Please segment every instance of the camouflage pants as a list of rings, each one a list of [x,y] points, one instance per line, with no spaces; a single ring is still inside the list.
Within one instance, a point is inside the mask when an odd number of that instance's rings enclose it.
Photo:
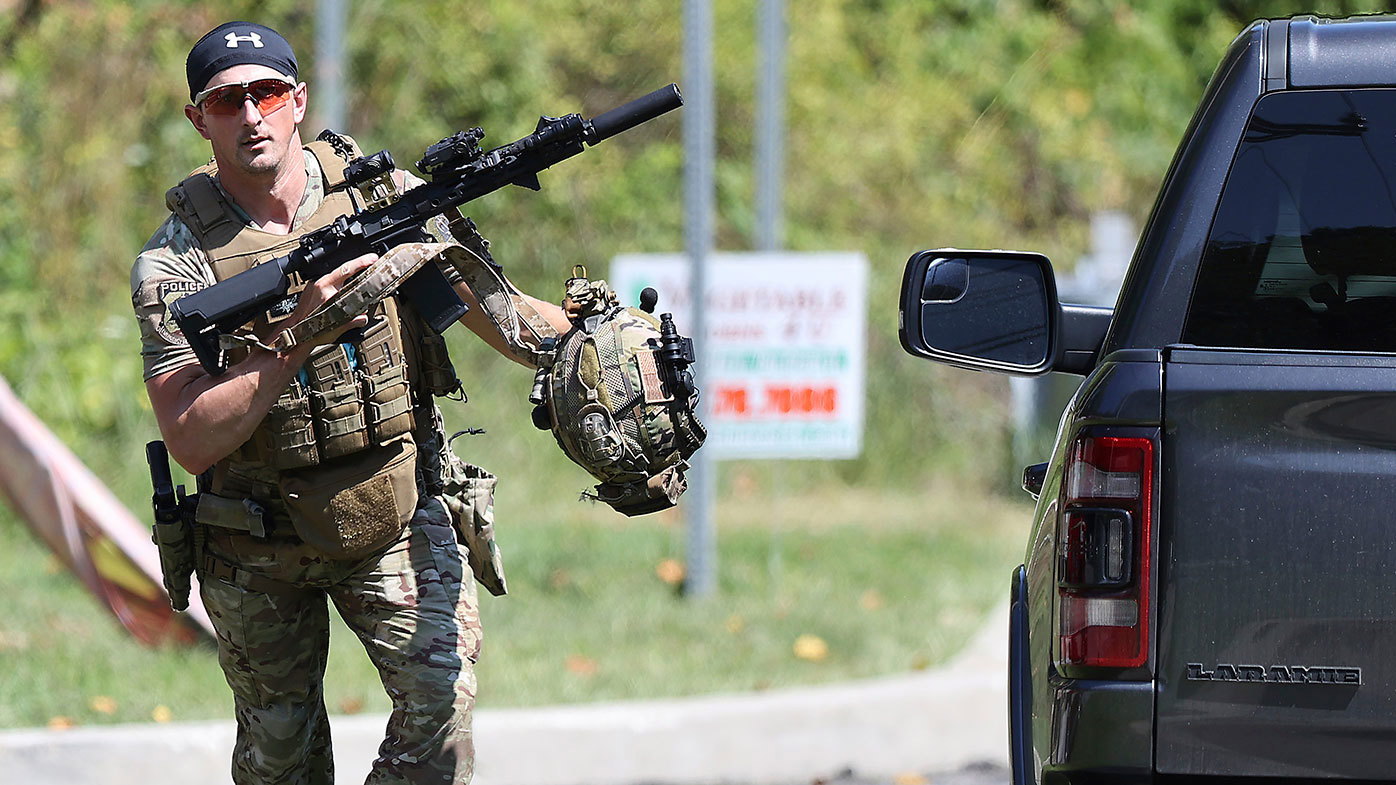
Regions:
[[[362,561],[328,559],[294,539],[261,539],[211,528],[208,549],[212,556],[237,568],[232,577],[206,577],[201,583],[201,597],[217,631],[220,664],[234,695],[237,730],[232,769],[235,784],[285,783],[327,785],[333,781],[333,765],[323,683],[329,638],[328,598],[360,640],[378,671],[394,708],[367,783],[467,783],[473,771],[471,720],[475,691],[474,665],[480,652],[481,632],[475,584],[441,499],[428,496],[397,543]]]

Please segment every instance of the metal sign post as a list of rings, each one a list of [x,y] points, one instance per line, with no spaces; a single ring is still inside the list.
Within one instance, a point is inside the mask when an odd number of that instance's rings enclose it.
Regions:
[[[311,88],[321,127],[346,133],[345,65],[345,35],[348,0],[319,0],[317,4],[316,23],[316,54],[315,83]]]
[[[709,0],[684,0],[684,64],[686,105],[683,112],[685,203],[685,250],[691,267],[694,292],[705,292],[707,259],[712,247],[714,199],[713,168],[715,130],[711,49],[712,33],[712,12]],[[715,484],[715,467],[702,449],[694,456],[685,507],[687,539],[685,595],[703,598],[715,592],[717,563],[716,538],[712,512]],[[696,365],[695,372],[700,390],[705,387],[708,371],[704,308],[698,306],[694,311],[690,334],[695,338]],[[711,408],[710,399],[704,395],[699,412],[700,419],[705,419]]]
[[[782,249],[784,240],[782,205],[784,120],[784,54],[786,31],[784,13],[784,0],[761,0],[758,28],[758,36],[761,64],[757,82],[757,99],[758,133],[755,141],[756,199],[757,219],[755,245],[758,250],[771,251]]]

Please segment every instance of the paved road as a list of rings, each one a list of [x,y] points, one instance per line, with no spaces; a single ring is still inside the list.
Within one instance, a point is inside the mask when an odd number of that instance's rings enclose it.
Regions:
[[[818,779],[811,783],[801,783],[797,785],[1010,785],[1011,775],[1009,770],[1001,766],[989,763],[976,763],[951,771],[920,775],[916,774],[902,775],[891,779],[883,778],[864,778],[851,771],[845,771],[829,779]]]
[[[711,783],[807,785],[1007,785],[1006,668],[1007,604],[995,611],[954,662],[930,671],[827,686],[670,700],[618,702],[530,709],[480,710],[475,717],[478,785],[705,785]],[[231,721],[0,732],[0,783],[112,785],[226,785],[234,731]],[[344,783],[361,782],[382,737],[385,717],[359,716],[332,719],[336,767]]]
[[[1011,774],[1009,770],[999,766],[988,764],[976,764],[954,772],[930,776],[928,785],[1009,785],[1011,780]]]

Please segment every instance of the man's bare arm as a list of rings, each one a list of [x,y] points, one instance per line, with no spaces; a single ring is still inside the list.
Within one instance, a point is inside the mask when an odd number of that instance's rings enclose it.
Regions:
[[[170,455],[190,473],[199,474],[246,442],[308,357],[313,346],[334,341],[338,332],[314,344],[304,344],[279,354],[255,348],[246,359],[216,377],[208,375],[199,364],[192,364],[151,378],[145,383],[155,416]],[[308,285],[286,326],[293,325],[306,317],[337,292],[354,274],[370,265],[378,257],[367,254],[345,264]],[[366,316],[344,325],[345,330],[366,324]]]
[[[459,321],[481,338],[489,345],[504,356],[527,367],[533,366],[509,351],[502,335],[485,314],[474,294],[464,283],[458,283],[453,287],[470,309]],[[571,324],[562,308],[556,304],[538,299],[521,293],[522,297],[537,310],[560,335],[565,333],[571,329]]]

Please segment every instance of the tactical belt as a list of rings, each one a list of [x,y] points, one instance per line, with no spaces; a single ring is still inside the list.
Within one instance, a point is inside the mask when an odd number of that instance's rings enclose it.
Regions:
[[[221,496],[208,492],[200,492],[194,518],[198,524],[249,534],[262,539],[279,532],[275,516],[263,505],[253,499],[238,499]],[[251,591],[267,594],[283,594],[297,590],[296,585],[253,573],[229,563],[205,549],[199,565],[200,581],[218,580]]]
[[[252,499],[238,499],[221,496],[208,492],[200,492],[194,518],[198,524],[249,534],[262,539],[278,532],[274,516],[265,506]],[[218,580],[251,591],[267,594],[284,594],[298,589],[295,585],[250,572],[220,558],[208,550],[204,550],[199,566],[200,581]]]
[[[203,492],[199,494],[195,515],[195,520],[198,524],[247,533],[263,539],[278,532],[274,516],[263,504],[251,499],[238,499],[220,496],[207,492]]]
[[[201,566],[200,581],[218,580],[247,590],[265,594],[284,594],[296,591],[300,588],[294,584],[253,573],[235,566],[210,553],[205,553]]]

